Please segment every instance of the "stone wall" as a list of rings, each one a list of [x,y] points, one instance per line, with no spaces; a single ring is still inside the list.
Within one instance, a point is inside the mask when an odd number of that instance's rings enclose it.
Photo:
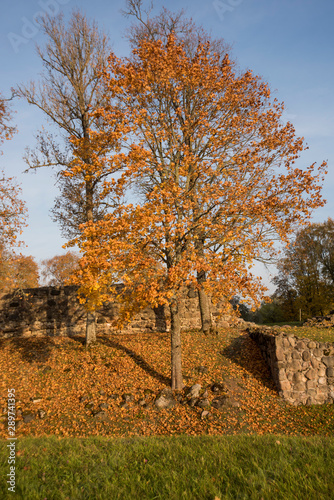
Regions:
[[[42,287],[24,290],[23,294],[12,293],[0,296],[0,337],[57,335],[61,336],[83,334],[85,330],[86,312],[77,299],[77,287],[71,286],[63,287]],[[128,325],[121,331],[112,325],[117,316],[119,306],[113,302],[108,302],[97,312],[97,334],[106,334],[115,332],[124,333],[135,333],[141,331],[168,331],[170,324],[169,307],[162,306],[155,309],[147,308],[136,315]],[[201,320],[198,299],[198,291],[191,289],[184,289],[181,305],[181,314],[182,320],[181,325],[183,329],[201,329]],[[218,326],[224,324],[225,317],[218,321],[218,314],[213,307],[213,320]],[[119,290],[123,285],[115,285]]]
[[[291,404],[314,404],[333,403],[334,399],[334,344],[317,342],[307,339],[299,338],[290,333],[278,332],[268,327],[249,326],[247,330],[249,334],[260,347],[262,354],[270,369],[280,395]]]
[[[311,327],[330,328],[334,327],[334,311],[331,311],[329,315],[325,316],[319,316],[310,318],[303,323],[303,326]]]

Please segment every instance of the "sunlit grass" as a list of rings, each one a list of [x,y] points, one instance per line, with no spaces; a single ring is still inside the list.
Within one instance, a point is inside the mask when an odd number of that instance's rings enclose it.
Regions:
[[[26,500],[41,500],[140,499],[204,500],[245,498],[250,499],[332,499],[334,480],[334,438],[303,438],[279,436],[248,436],[240,435],[219,437],[201,436],[157,437],[122,439],[90,438],[85,439],[27,438],[21,438],[18,443],[16,478],[16,494],[7,492],[4,480],[0,487],[0,498],[18,498]],[[1,476],[5,477],[7,471],[5,446],[1,448]]]

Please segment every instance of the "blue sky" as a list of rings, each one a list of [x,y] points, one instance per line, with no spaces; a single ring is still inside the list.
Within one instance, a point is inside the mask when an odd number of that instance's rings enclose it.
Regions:
[[[232,46],[232,56],[242,69],[250,68],[267,82],[277,98],[286,104],[285,118],[294,124],[297,136],[303,136],[309,148],[298,161],[298,167],[303,168],[314,162],[328,161],[329,170],[322,193],[328,204],[313,213],[312,222],[321,222],[330,217],[334,217],[334,172],[333,168],[334,116],[334,67],[333,63],[334,45],[334,2],[330,0],[216,0],[205,3],[201,0],[159,1],[155,2],[154,12],[158,12],[163,5],[173,11],[185,9],[187,17],[191,17],[215,37],[221,37]],[[10,88],[18,84],[37,79],[42,67],[35,50],[35,43],[43,45],[43,38],[34,24],[34,19],[39,13],[47,11],[54,13],[62,11],[68,16],[74,8],[79,8],[98,23],[101,29],[109,35],[113,49],[118,56],[126,56],[130,50],[123,33],[131,21],[125,18],[119,11],[126,6],[124,1],[102,0],[87,1],[61,0],[1,0],[0,34],[1,92],[3,96],[10,96]],[[24,231],[23,238],[27,246],[22,253],[32,255],[39,261],[64,252],[62,246],[65,242],[61,237],[59,227],[51,220],[49,212],[58,193],[51,170],[40,170],[35,174],[22,174],[26,167],[22,158],[26,147],[35,145],[34,135],[45,123],[42,113],[20,100],[15,100],[13,104],[14,122],[19,130],[16,136],[2,147],[4,155],[0,157],[0,169],[4,169],[8,176],[15,176],[21,185],[23,198],[29,210],[29,227]],[[264,282],[269,285],[269,273],[258,266],[257,271],[262,274]]]

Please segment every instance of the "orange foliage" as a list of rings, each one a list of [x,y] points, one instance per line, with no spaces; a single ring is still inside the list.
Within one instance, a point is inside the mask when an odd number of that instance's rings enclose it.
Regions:
[[[8,292],[17,289],[21,290],[27,288],[31,288],[38,287],[39,283],[39,278],[38,265],[32,256],[14,255],[16,254],[2,251],[0,260],[1,292]]]
[[[227,53],[224,59],[212,50],[210,43],[199,44],[195,54],[188,55],[182,44],[171,35],[167,42],[142,40],[134,50],[131,59],[123,61],[111,54],[105,78],[106,100],[115,103],[97,111],[99,119],[104,121],[104,131],[96,133],[89,143],[90,154],[111,139],[127,148],[127,153],[118,153],[112,158],[113,166],[122,164],[123,173],[119,180],[105,184],[105,194],[112,194],[120,200],[126,197],[127,187],[135,187],[141,193],[141,202],[134,205],[123,203],[100,222],[83,224],[81,236],[76,240],[83,255],[76,279],[88,308],[94,310],[110,293],[110,283],[118,279],[126,284],[125,292],[117,299],[123,301],[122,320],[127,320],[134,311],[147,305],[170,304],[172,317],[172,336],[180,330],[178,311],[179,291],[186,283],[198,287],[196,272],[205,271],[207,278],[203,286],[214,300],[224,299],[225,303],[236,293],[258,302],[266,289],[249,271],[253,259],[273,250],[273,237],[286,241],[296,224],[304,223],[309,217],[311,210],[324,204],[320,193],[326,167],[325,161],[318,169],[313,164],[304,171],[293,166],[304,147],[302,138],[295,137],[295,131],[291,123],[281,123],[283,104],[270,100],[270,88],[249,70],[237,75]],[[74,160],[71,176],[81,170],[80,162]],[[88,141],[77,141],[80,158]],[[92,177],[97,168],[92,166]]]
[[[26,210],[24,202],[19,198],[21,190],[16,183],[14,178],[6,177],[4,172],[0,172],[0,242],[2,246],[10,247],[21,244],[17,242],[17,238],[22,232],[23,227],[25,226]]]
[[[48,285],[57,286],[65,285],[74,271],[77,267],[79,259],[79,256],[74,252],[69,251],[62,255],[54,256],[53,258],[44,260],[42,262],[42,266],[44,266],[42,273],[42,277],[46,280]]]
[[[0,96],[0,145],[5,141],[3,140],[7,140],[11,139],[15,131],[15,128],[9,124],[9,120],[11,119],[11,115],[7,105],[6,104],[5,100]]]

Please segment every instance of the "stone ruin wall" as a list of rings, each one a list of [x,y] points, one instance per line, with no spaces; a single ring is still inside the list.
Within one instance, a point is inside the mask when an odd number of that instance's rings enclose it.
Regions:
[[[279,393],[285,400],[295,405],[334,403],[334,344],[317,342],[307,339],[298,338],[291,333],[276,332],[268,327],[251,326],[247,329],[249,334],[259,347],[265,360],[269,367]]]
[[[86,321],[86,313],[83,307],[79,302],[77,296],[77,286],[65,286],[63,287],[41,287],[24,290],[23,297],[16,293],[7,294],[0,296],[0,337],[4,338],[8,337],[51,336],[71,336],[85,333]],[[155,309],[147,308],[134,316],[131,322],[122,330],[116,329],[112,324],[117,316],[118,310],[118,303],[110,302],[104,304],[97,313],[97,319],[96,330],[97,334],[124,333],[136,333],[140,331],[169,331],[170,323],[169,307],[161,306]],[[201,329],[201,321],[198,298],[198,292],[192,289],[185,289],[181,303],[181,329]],[[218,314],[212,305],[212,313],[213,321],[218,326],[227,326],[227,317],[218,318]],[[116,285],[120,290],[123,285]]]
[[[245,328],[258,345],[270,370],[279,393],[288,402],[294,404],[321,404],[334,402],[334,344],[317,342],[299,338],[290,333],[278,332],[269,327],[260,327],[254,324],[245,323],[241,320],[239,325]],[[85,333],[86,319],[86,312],[77,299],[77,287],[67,286],[63,287],[42,287],[26,290],[23,298],[14,293],[0,296],[0,338],[42,336],[71,336]],[[123,330],[116,329],[111,322],[117,317],[118,303],[108,302],[97,313],[96,334],[152,332],[169,331],[170,319],[168,307],[162,306],[155,309],[147,308],[136,315]],[[200,329],[201,321],[197,291],[185,288],[181,305],[181,329]],[[230,326],[232,320],[228,315],[219,318],[217,310],[212,305],[212,319],[217,328]]]

